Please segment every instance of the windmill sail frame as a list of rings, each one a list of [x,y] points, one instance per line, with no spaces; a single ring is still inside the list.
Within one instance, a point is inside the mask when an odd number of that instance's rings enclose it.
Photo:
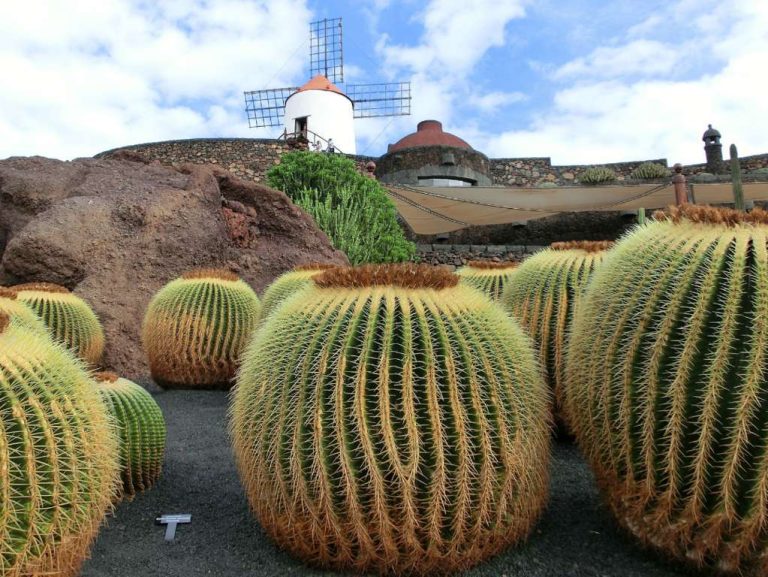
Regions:
[[[310,23],[310,76],[313,77],[319,74],[323,75],[332,83],[344,83],[342,24],[341,18],[325,19]]]
[[[250,91],[244,92],[246,108],[246,112],[250,128],[263,127],[282,126],[285,109],[285,103],[288,97],[299,89],[296,87],[284,87],[284,88]]]
[[[389,116],[400,116],[411,115],[411,85],[409,81],[405,82],[377,83],[346,85],[346,94],[352,101],[354,105],[354,118],[367,118]]]

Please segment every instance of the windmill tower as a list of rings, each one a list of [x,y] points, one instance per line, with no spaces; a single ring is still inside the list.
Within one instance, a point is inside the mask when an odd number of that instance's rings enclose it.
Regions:
[[[262,127],[283,126],[283,137],[311,144],[318,143],[325,149],[331,139],[337,151],[349,154],[356,154],[354,120],[362,118],[410,115],[410,82],[402,82],[367,84],[344,84],[342,26],[341,18],[319,20],[310,24],[310,80],[301,87],[288,87],[245,92],[246,111],[250,127]]]

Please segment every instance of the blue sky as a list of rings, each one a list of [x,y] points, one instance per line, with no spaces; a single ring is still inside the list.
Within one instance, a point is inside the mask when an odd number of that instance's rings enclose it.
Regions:
[[[701,135],[710,122],[723,133],[725,144],[736,142],[742,155],[768,152],[768,78],[764,72],[768,45],[768,1],[737,0],[727,3],[708,0],[629,1],[561,0],[331,0],[67,0],[25,0],[0,3],[0,69],[5,79],[0,87],[0,157],[37,154],[67,159],[133,143],[200,137],[273,137],[280,129],[248,129],[243,109],[243,91],[302,84],[308,76],[308,24],[314,19],[342,16],[344,24],[347,81],[411,80],[413,93],[413,116],[357,121],[358,153],[383,154],[388,144],[413,131],[417,122],[431,117],[490,157],[550,156],[555,164],[608,162],[665,157],[671,162],[703,162]]]

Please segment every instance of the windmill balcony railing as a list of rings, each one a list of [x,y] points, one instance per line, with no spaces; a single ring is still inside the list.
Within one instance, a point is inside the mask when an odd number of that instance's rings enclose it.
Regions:
[[[297,145],[303,148],[304,147],[309,150],[321,151],[328,152],[328,140],[316,133],[308,129],[300,131],[288,133],[286,129],[278,138],[278,140],[283,140],[290,145]],[[344,154],[344,152],[334,143],[332,152]]]

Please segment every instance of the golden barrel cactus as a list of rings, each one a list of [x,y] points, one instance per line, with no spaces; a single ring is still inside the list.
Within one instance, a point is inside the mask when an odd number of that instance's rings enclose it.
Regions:
[[[605,252],[613,243],[605,241],[575,241],[556,243],[523,261],[516,271],[514,280],[507,288],[501,298],[502,306],[516,318],[533,339],[548,382],[555,395],[555,416],[562,418],[560,406],[564,376],[566,344],[572,318],[582,292],[597,266],[602,262]]]
[[[464,266],[457,270],[456,274],[460,276],[461,282],[481,290],[494,300],[498,301],[501,297],[505,288],[509,283],[519,263],[514,261],[504,261],[500,262],[475,260],[469,262]]]
[[[112,372],[101,372],[94,375],[100,394],[113,418],[117,434],[122,484],[121,496],[130,498],[138,492],[149,489],[160,479],[166,440],[166,428],[162,411],[150,393],[139,385]]]
[[[0,287],[0,311],[18,319],[21,324],[34,331],[50,336],[48,329],[41,319],[34,310],[24,303],[18,300],[18,296],[15,290],[7,287]]]
[[[264,293],[262,299],[262,306],[260,316],[262,321],[268,317],[285,299],[306,286],[310,283],[313,276],[319,273],[336,267],[337,265],[314,263],[302,265],[296,267],[292,270],[281,275],[270,284]]]
[[[575,319],[568,354],[565,407],[579,444],[594,471],[604,498],[620,524],[645,544],[697,567],[757,577],[768,574],[768,299],[768,213],[756,209],[750,214],[708,207],[684,206],[656,216],[656,221],[640,227],[621,240],[592,279]]]
[[[105,345],[105,336],[101,325],[96,315],[88,303],[62,286],[43,282],[17,285],[11,288],[17,293],[18,300],[25,303],[36,312],[48,328],[54,339],[62,343],[76,355],[92,366],[97,366],[102,357]]]
[[[248,284],[229,271],[214,269],[202,269],[191,271],[165,285],[150,302],[143,321],[142,338],[144,349],[148,357],[153,380],[165,388],[198,388],[227,389],[231,387],[240,356],[249,339],[258,319],[260,304],[258,297]]]
[[[4,577],[54,576],[67,577],[77,574],[113,498],[117,474],[116,447],[106,410],[82,362],[62,345],[39,333],[29,329],[17,318],[0,312],[0,536],[0,574]]]
[[[339,569],[429,575],[465,569],[525,538],[541,513],[547,495],[549,456],[549,396],[527,336],[503,310],[475,289],[458,284],[458,277],[444,269],[415,265],[384,265],[334,269],[315,276],[313,284],[283,303],[258,331],[244,356],[233,399],[230,428],[239,469],[250,503],[266,532],[281,546],[312,564]]]

